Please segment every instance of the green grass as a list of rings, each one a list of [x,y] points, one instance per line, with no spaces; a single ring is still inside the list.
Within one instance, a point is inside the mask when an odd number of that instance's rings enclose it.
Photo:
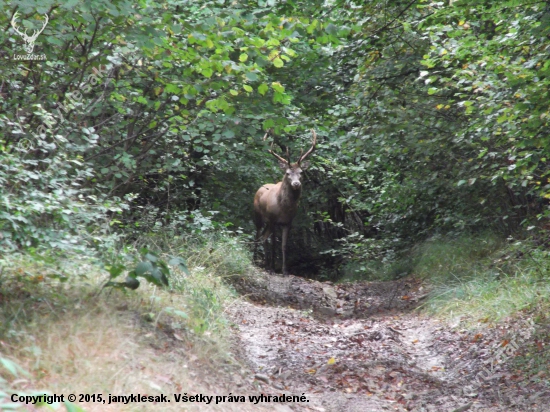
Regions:
[[[440,239],[423,244],[418,250],[414,273],[427,280],[432,287],[431,295],[422,308],[426,312],[446,318],[460,318],[467,324],[491,321],[497,322],[526,310],[537,312],[548,311],[550,298],[550,257],[548,252],[524,242],[508,243],[493,236],[463,237],[455,239]]]
[[[491,256],[496,253],[505,245],[504,241],[493,235],[487,234],[483,236],[450,238],[434,238],[408,251],[402,253],[398,256],[391,256],[384,260],[371,260],[348,263],[342,281],[366,280],[375,281],[395,280],[411,274],[425,278],[429,278],[431,283],[446,283],[465,279],[476,276],[477,271],[491,263]]]
[[[141,237],[133,246],[136,250],[143,247],[158,251],[168,260],[170,256],[179,256],[186,260],[190,274],[176,270],[171,273],[169,290],[181,297],[184,304],[175,311],[172,307],[171,311],[185,317],[185,324],[197,335],[208,334],[226,335],[227,323],[224,313],[225,308],[236,298],[236,293],[228,280],[235,276],[249,276],[255,273],[251,253],[238,238],[224,233],[211,233],[189,234],[177,237],[156,233]]]
[[[161,251],[168,255],[177,255],[186,259],[189,267],[205,271],[220,278],[251,275],[256,271],[252,262],[252,255],[239,238],[222,233],[188,234],[177,237],[157,233],[143,237],[133,246],[137,249],[144,246]]]
[[[155,234],[144,238],[136,247],[146,246],[163,251],[166,255],[181,256],[186,260],[191,272],[191,277],[182,272],[175,271],[170,280],[170,289],[183,297],[186,302],[183,309],[188,316],[187,323],[196,334],[211,333],[222,334],[227,327],[227,321],[223,314],[224,310],[236,297],[236,293],[228,281],[233,276],[249,276],[255,273],[251,254],[237,238],[221,234],[212,234],[188,235],[176,238]]]
[[[506,246],[505,241],[491,234],[479,236],[463,236],[456,238],[434,238],[422,244],[413,251],[414,259],[414,266],[413,273],[423,278],[429,278],[432,282],[437,284],[474,279],[478,276],[480,271],[485,271],[491,264],[496,255]]]
[[[354,262],[348,265],[341,281],[377,281],[394,280],[409,275],[421,278],[428,283],[431,293],[420,309],[427,313],[444,318],[453,319],[461,318],[464,324],[474,324],[480,321],[498,321],[526,310],[535,313],[543,313],[550,309],[550,253],[542,247],[535,247],[531,241],[510,241],[489,232],[475,235],[463,235],[456,237],[435,237],[402,254],[401,257],[384,261],[377,260]]]
[[[51,392],[109,393],[115,384],[134,392],[148,391],[136,374],[117,373],[135,361],[146,366],[147,376],[170,375],[188,387],[194,382],[180,366],[186,359],[176,362],[170,349],[164,357],[165,348],[186,348],[177,352],[196,359],[206,366],[231,361],[228,336],[229,332],[225,311],[236,299],[236,293],[224,279],[234,276],[250,275],[254,271],[249,252],[237,239],[222,235],[204,235],[175,239],[157,235],[143,237],[142,241],[124,249],[124,253],[138,254],[138,249],[145,245],[159,253],[160,258],[168,261],[170,256],[180,256],[186,259],[189,273],[171,267],[169,287],[156,287],[143,280],[136,291],[106,288],[99,292],[108,275],[106,270],[88,258],[82,256],[25,254],[0,257],[0,339],[3,343],[0,359],[0,391],[6,393],[12,391],[25,392],[16,384],[24,372],[10,365],[12,360],[30,373],[24,386],[29,391],[46,388]],[[133,264],[127,263],[129,271]]]

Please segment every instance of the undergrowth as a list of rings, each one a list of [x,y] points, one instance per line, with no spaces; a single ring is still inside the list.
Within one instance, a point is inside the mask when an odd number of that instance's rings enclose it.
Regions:
[[[151,393],[151,386],[143,376],[170,375],[181,382],[190,379],[181,367],[190,357],[209,366],[231,361],[227,340],[229,323],[223,313],[236,297],[234,290],[224,280],[227,276],[252,274],[253,267],[248,253],[238,240],[224,235],[198,235],[177,239],[162,238],[157,234],[123,250],[126,254],[146,244],[150,250],[162,250],[159,257],[180,256],[187,260],[188,273],[171,267],[169,288],[160,287],[144,282],[136,291],[101,288],[108,276],[104,267],[84,256],[26,254],[5,256],[0,261],[0,340],[3,344],[0,357],[30,372],[28,377],[15,377],[9,369],[1,367],[2,391],[32,392],[44,388],[53,393],[116,393]],[[182,358],[176,363],[173,358],[179,350]],[[94,404],[85,404],[85,410],[94,410]],[[165,349],[152,351],[151,346]],[[158,381],[154,388],[163,386]]]
[[[488,235],[483,236],[464,236],[453,239],[437,239],[424,243],[417,251],[414,274],[427,280],[432,287],[432,291],[428,300],[422,307],[426,312],[448,318],[458,318],[467,324],[473,324],[477,322],[500,321],[521,311],[542,312],[547,311],[550,305],[550,257],[549,252],[526,241],[508,241]]]
[[[462,323],[472,325],[478,322],[499,321],[517,314],[521,311],[528,311],[535,314],[547,312],[550,307],[550,252],[530,240],[521,240],[505,239],[489,232],[473,235],[462,234],[456,237],[435,237],[419,245],[398,257],[386,261],[374,260],[362,262],[360,271],[350,269],[341,281],[367,280],[372,281],[387,281],[412,276],[422,279],[428,284],[431,291],[427,300],[420,308],[427,313],[450,319],[461,319]]]
[[[171,234],[157,233],[141,237],[134,244],[135,249],[145,246],[153,249],[161,250],[167,254],[182,256],[186,260],[189,266],[207,271],[220,278],[243,275],[250,275],[254,273],[255,269],[252,263],[252,256],[249,250],[245,247],[238,237],[231,236],[223,232],[211,232],[207,234],[197,234],[191,233],[177,237]]]

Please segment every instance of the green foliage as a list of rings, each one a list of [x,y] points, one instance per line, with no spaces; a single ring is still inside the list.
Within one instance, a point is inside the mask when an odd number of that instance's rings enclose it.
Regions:
[[[326,105],[313,105],[308,113],[327,129],[328,138],[314,172],[321,183],[309,197],[317,218],[317,229],[331,256],[342,256],[358,274],[368,271],[368,259],[400,259],[403,251],[434,235],[495,231],[504,235],[519,235],[521,225],[532,224],[547,212],[547,148],[544,140],[547,105],[544,66],[547,45],[548,10],[545,4],[525,2],[505,3],[466,1],[452,3],[390,2],[381,7],[381,2],[358,3],[349,1],[332,10],[331,19],[336,26],[346,23],[350,29],[346,36],[325,49],[331,51],[321,58],[320,71],[325,80],[323,100]]]
[[[109,273],[109,280],[105,283],[104,287],[128,288],[134,290],[138,288],[140,284],[138,278],[142,277],[152,284],[159,286],[168,286],[169,282],[170,272],[169,265],[176,267],[185,274],[189,274],[185,260],[177,256],[171,258],[167,264],[158,254],[146,248],[139,249],[139,258],[132,254],[126,254],[125,259],[118,258],[112,263],[105,267]],[[115,282],[114,279],[118,278],[124,271],[128,271],[126,278],[123,282]],[[133,264],[126,264],[125,261],[132,260]]]
[[[81,188],[82,181],[93,174],[89,167],[75,169],[75,165],[81,165],[78,156],[72,157],[72,153],[54,153],[50,156],[40,159],[28,152],[27,146],[19,144],[10,148],[4,146],[5,140],[0,139],[0,220],[0,249],[4,252],[12,251],[20,247],[31,248],[42,247],[63,250],[81,250],[86,244],[101,247],[115,240],[110,229],[111,215],[122,211],[122,207],[117,198],[107,199],[102,195]],[[0,114],[0,125],[2,122],[2,114]]]
[[[460,239],[431,242],[421,247],[415,273],[427,277],[434,286],[428,301],[423,307],[426,311],[450,318],[460,318],[467,323],[473,323],[481,321],[499,321],[520,311],[527,310],[543,313],[548,311],[550,291],[550,261],[548,252],[530,242],[516,242],[507,244],[493,237],[480,237],[468,238],[464,236]]]
[[[167,232],[151,233],[145,236],[136,243],[137,248],[142,242],[174,256],[179,256],[179,259],[183,260],[191,272],[195,267],[218,278],[229,278],[235,276],[243,276],[252,275],[255,271],[252,261],[252,254],[246,246],[245,240],[235,236],[229,231],[214,230],[197,233],[191,233],[176,237]],[[181,288],[177,283],[188,274],[185,269],[180,266],[178,271],[179,275],[173,275],[171,287]]]
[[[11,395],[17,395],[17,399],[27,396],[34,396],[41,400],[34,403],[37,407],[45,406],[54,409],[59,409],[59,402],[49,403],[44,397],[53,395],[47,391],[38,391],[30,392],[12,389],[10,386],[8,381],[2,377],[0,377],[0,410],[5,411],[19,410],[24,408],[24,404],[15,402],[11,402]],[[7,372],[12,376],[10,377],[20,379],[23,377],[30,377],[29,373],[18,365],[16,362],[4,357],[0,357],[1,373]],[[68,412],[83,412],[85,410],[71,402],[64,401],[63,404]]]
[[[429,278],[431,283],[439,285],[447,285],[456,282],[463,282],[478,277],[479,273],[487,270],[492,264],[496,254],[503,253],[505,242],[495,234],[483,233],[484,234],[472,235],[464,234],[455,238],[443,237],[435,237],[425,242],[415,250],[415,263],[414,274],[424,278]]]
[[[177,316],[197,334],[201,335],[207,332],[225,333],[228,325],[227,320],[223,314],[227,304],[235,297],[235,291],[224,281],[236,276],[249,276],[255,273],[251,254],[239,239],[226,232],[202,232],[175,239],[163,233],[150,234],[145,241],[159,248],[184,257],[189,268],[188,273],[182,270],[175,270],[171,277],[170,289],[183,296],[186,303]]]
[[[3,251],[25,248],[91,249],[102,254],[114,248],[117,236],[131,242],[150,232],[193,233],[227,229],[252,235],[251,207],[254,192],[263,184],[280,180],[280,170],[267,152],[272,142],[294,158],[310,141],[309,129],[315,127],[320,139],[305,178],[302,205],[289,248],[306,252],[296,260],[318,259],[319,267],[358,273],[369,271],[366,260],[397,261],[415,244],[436,235],[495,231],[504,235],[518,234],[522,225],[536,225],[537,219],[546,219],[550,190],[548,170],[548,49],[549,11],[545,2],[509,1],[412,2],[405,0],[360,2],[352,0],[339,1],[326,11],[325,2],[225,2],[204,0],[191,2],[76,1],[59,6],[53,1],[20,0],[0,3],[8,12],[0,15],[0,23],[9,28],[0,34],[0,55],[7,63],[1,66],[0,137],[0,233]],[[22,39],[9,22],[16,9],[23,28],[39,27],[46,13],[50,18],[34,49],[48,57],[46,61],[14,60],[11,56],[22,49]],[[274,130],[268,139],[261,139],[266,129]]]
[[[463,1],[456,7],[439,10],[423,25],[433,44],[421,63],[426,68],[420,75],[431,85],[433,93],[441,99],[439,110],[447,110],[459,112],[466,118],[466,126],[458,131],[456,139],[470,146],[474,154],[463,171],[459,185],[467,181],[470,186],[481,180],[495,183],[502,182],[516,197],[534,195],[539,199],[549,197],[547,157],[549,146],[545,136],[548,125],[548,113],[550,109],[547,96],[548,68],[547,54],[549,25],[548,7],[543,3],[519,2],[502,2],[497,4],[482,2]]]
[[[87,222],[66,217],[92,203],[100,192],[116,202],[114,195],[139,197],[136,205],[167,201],[192,204],[200,194],[201,186],[212,168],[223,168],[236,162],[252,135],[256,135],[265,119],[261,110],[269,107],[267,124],[277,130],[287,123],[281,114],[282,106],[289,103],[290,96],[283,86],[271,78],[282,60],[289,61],[297,53],[291,48],[306,23],[268,13],[268,8],[249,10],[208,1],[185,4],[118,1],[110,5],[99,2],[73,4],[69,7],[55,7],[53,2],[11,2],[10,7],[17,8],[25,22],[31,24],[35,13],[49,13],[49,22],[42,36],[41,50],[49,59],[45,62],[14,61],[1,67],[3,97],[0,124],[5,132],[0,143],[4,153],[10,154],[0,175],[3,182],[11,182],[2,194],[4,206],[3,229],[13,247],[40,243],[49,237],[39,231],[58,221],[82,228]],[[2,34],[3,53],[12,55],[20,40],[19,35],[10,30]],[[86,216],[93,222],[102,211],[91,210]],[[0,15],[0,22],[9,27],[10,13]],[[34,224],[29,217],[40,215],[41,221]],[[151,198],[148,192],[153,186],[158,196]],[[23,199],[28,194],[32,197],[19,203],[9,198]],[[30,78],[29,65],[33,65],[34,79]],[[124,226],[125,222],[114,220],[112,224]],[[256,142],[264,149],[268,142]],[[60,191],[66,196],[51,196]],[[27,190],[32,183],[35,191]]]

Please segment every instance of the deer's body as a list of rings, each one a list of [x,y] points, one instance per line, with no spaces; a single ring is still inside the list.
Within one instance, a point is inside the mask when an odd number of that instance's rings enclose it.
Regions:
[[[255,222],[261,223],[260,230],[266,222],[269,226],[279,225],[290,225],[298,210],[298,201],[301,195],[301,188],[294,189],[284,180],[276,184],[267,184],[261,187],[257,192],[254,199],[255,217]]]
[[[313,144],[309,151],[302,155],[296,163],[292,163],[270,151],[279,161],[279,165],[285,172],[282,181],[276,184],[264,184],[256,193],[254,199],[254,222],[257,230],[256,241],[263,240],[266,266],[268,265],[267,240],[272,233],[272,245],[274,247],[275,239],[274,231],[277,226],[281,227],[282,231],[282,268],[283,274],[287,274],[286,257],[286,247],[289,231],[293,220],[297,213],[298,207],[298,202],[301,196],[302,188],[300,179],[302,171],[307,168],[308,162],[301,163],[314,149],[316,141],[316,135],[313,131]],[[272,247],[271,254],[271,262],[272,268],[274,261],[274,248]]]

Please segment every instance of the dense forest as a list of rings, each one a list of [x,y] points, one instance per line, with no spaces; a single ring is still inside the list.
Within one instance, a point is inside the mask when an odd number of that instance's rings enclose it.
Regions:
[[[303,197],[290,239],[294,272],[338,279],[342,273],[365,272],[365,261],[394,261],[418,242],[435,236],[492,231],[505,237],[545,227],[549,194],[548,153],[550,7],[546,1],[371,1],[114,1],[24,1],[2,2],[1,77],[1,231],[3,251],[46,248],[103,250],[113,247],[114,238],[130,240],[159,230],[177,236],[190,231],[226,230],[253,241],[252,198],[258,186],[280,180],[281,173],[268,151],[272,142],[277,151],[295,156],[310,144],[310,129],[315,129],[319,137],[311,168],[305,172]],[[20,60],[24,45],[20,32],[40,31],[33,54],[46,59]]]
[[[550,0],[113,0],[0,0],[0,231],[0,410],[13,388],[108,393],[130,388],[143,394],[161,387],[132,382],[144,370],[172,391],[185,391],[184,379],[209,383],[178,375],[197,359],[218,371],[235,364],[223,345],[232,321],[249,330],[259,365],[275,353],[300,352],[322,353],[322,368],[304,357],[291,365],[278,358],[273,370],[295,367],[294,389],[302,393],[363,393],[362,402],[374,411],[391,398],[396,410],[466,410],[476,401],[493,411],[545,407],[532,393],[548,395],[550,279],[549,231],[550,225]],[[265,252],[256,239],[254,193],[272,190],[285,174],[278,163],[305,160],[301,165],[301,197],[288,239],[286,263],[291,276],[281,277],[283,253],[275,248],[275,273],[262,271]],[[457,354],[480,367],[477,345],[507,346],[510,339],[491,323],[512,320],[524,338],[515,350],[505,386],[526,394],[522,406],[485,391],[481,384],[466,394],[466,409],[457,404],[459,390],[472,381],[460,361],[443,363]],[[380,371],[350,375],[367,355],[396,360],[385,372],[396,393],[369,398],[387,390],[365,381]],[[287,281],[285,292],[271,300],[281,307],[239,306],[228,322],[229,306],[239,291],[263,304],[273,296],[257,292],[275,279]],[[459,329],[476,323],[485,333],[451,332],[407,314],[413,309],[454,320]],[[408,351],[426,362],[407,383],[416,395],[401,396],[402,355]],[[447,367],[465,380],[447,388],[436,408],[427,376],[443,376]],[[313,323],[312,312],[333,322],[356,316],[358,323],[381,312],[389,315],[355,327],[365,332],[348,337],[345,327]],[[248,387],[250,394],[274,378],[261,368]],[[252,313],[259,319],[287,319],[258,330],[248,316]],[[310,343],[285,338],[303,330],[319,333]],[[405,346],[387,355],[384,340],[400,338]],[[337,340],[355,354],[327,354]],[[317,379],[317,371],[348,370]],[[224,390],[236,392],[234,375]],[[27,368],[33,377],[19,380]],[[325,410],[352,410],[339,405]],[[315,379],[318,386],[300,386]],[[288,346],[266,348],[283,341]],[[176,360],[169,356],[185,348]]]

